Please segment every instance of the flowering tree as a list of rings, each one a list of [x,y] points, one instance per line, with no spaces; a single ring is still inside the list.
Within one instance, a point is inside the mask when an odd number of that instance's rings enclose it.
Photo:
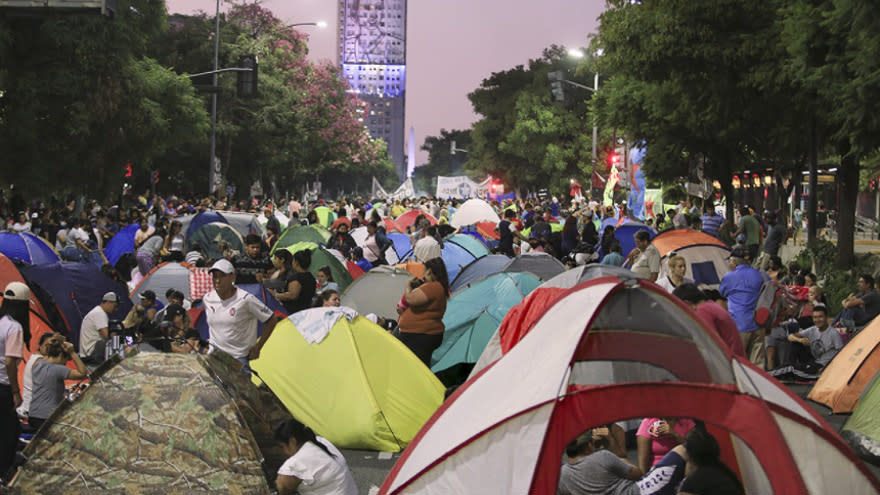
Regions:
[[[227,16],[228,25],[238,34],[227,57],[234,62],[240,55],[257,54],[259,62],[259,96],[252,99],[231,97],[231,102],[222,106],[220,133],[225,146],[228,175],[241,181],[257,179],[276,182],[282,189],[317,179],[341,189],[352,190],[357,182],[366,185],[371,176],[385,177],[395,172],[383,141],[371,139],[359,116],[363,110],[358,100],[347,91],[347,83],[341,79],[339,70],[328,62],[315,64],[307,59],[306,35],[285,25],[269,11],[257,4],[234,5]],[[232,95],[232,80],[226,80],[227,90]]]

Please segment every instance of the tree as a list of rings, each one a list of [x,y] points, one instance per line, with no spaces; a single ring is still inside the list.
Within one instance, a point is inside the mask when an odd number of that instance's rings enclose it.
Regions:
[[[778,68],[784,67],[785,55],[778,40],[777,3],[760,0],[723,0],[709,4],[690,2],[634,2],[613,0],[600,18],[599,32],[593,43],[593,49],[603,48],[603,54],[598,60],[599,72],[608,76],[608,82],[599,90],[596,106],[602,117],[602,124],[623,128],[627,135],[647,143],[645,174],[655,179],[693,175],[697,167],[702,166],[707,178],[719,181],[728,200],[728,217],[733,213],[731,177],[734,171],[757,166],[779,170],[798,170],[803,167],[810,120],[800,108],[805,96]]]
[[[851,0],[836,1],[812,0],[800,0],[790,3],[783,11],[784,40],[791,56],[790,68],[795,78],[815,96],[815,102],[811,107],[828,140],[841,158],[838,174],[839,219],[838,224],[838,267],[849,268],[854,264],[854,235],[855,213],[861,160],[873,154],[880,145],[880,117],[873,104],[880,93],[880,23],[870,5]]]
[[[440,136],[427,136],[420,150],[428,152],[428,162],[415,168],[413,175],[413,181],[416,190],[429,192],[435,189],[436,183],[434,178],[438,176],[456,176],[462,174],[472,146],[472,142],[469,130],[449,130],[441,129]],[[463,150],[452,153],[453,142],[457,149]]]
[[[541,58],[529,61],[528,68],[518,66],[507,71],[494,73],[468,96],[475,111],[483,117],[474,124],[472,132],[473,144],[466,164],[472,172],[491,175],[501,180],[511,189],[526,190],[549,186],[559,192],[563,191],[570,178],[588,176],[590,168],[592,118],[585,100],[590,96],[579,89],[570,92],[563,104],[553,104],[548,73],[558,70],[572,72],[576,65],[566,58],[564,47],[552,46],[544,51]]]
[[[0,60],[4,61],[0,82],[0,130],[0,149],[4,149],[4,160],[14,166],[0,168],[0,180],[14,184],[26,194],[45,194],[47,188],[106,197],[117,193],[123,164],[132,161],[145,180],[150,166],[169,148],[190,140],[203,138],[207,125],[207,116],[187,79],[163,68],[145,56],[146,49],[165,27],[166,17],[164,3],[145,0],[120,0],[116,17],[112,20],[97,16],[52,13],[41,17],[6,18],[0,38]]]

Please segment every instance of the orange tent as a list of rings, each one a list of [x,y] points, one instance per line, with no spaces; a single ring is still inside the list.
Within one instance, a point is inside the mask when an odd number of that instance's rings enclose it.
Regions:
[[[867,327],[853,337],[825,368],[807,398],[832,408],[833,413],[851,413],[855,408],[862,392],[880,369],[880,318],[875,318]]]
[[[413,275],[418,278],[422,278],[424,275],[424,264],[408,260],[404,263],[395,265],[395,267],[404,269],[409,272]]]

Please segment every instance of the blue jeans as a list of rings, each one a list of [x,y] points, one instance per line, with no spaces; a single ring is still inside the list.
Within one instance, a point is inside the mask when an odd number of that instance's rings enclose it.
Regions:
[[[235,359],[241,363],[243,364],[242,373],[243,373],[249,377],[251,376],[252,372],[252,371],[249,365],[249,361],[248,357],[244,356],[246,357],[236,357]]]

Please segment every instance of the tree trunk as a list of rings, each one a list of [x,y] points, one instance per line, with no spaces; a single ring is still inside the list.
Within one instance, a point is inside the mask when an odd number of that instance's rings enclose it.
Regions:
[[[837,266],[842,269],[851,269],[855,264],[854,244],[855,216],[859,183],[859,160],[851,154],[845,154],[841,161],[841,165],[838,171],[838,195],[839,199],[837,221],[838,243],[838,261]]]
[[[807,210],[808,227],[807,232],[807,241],[809,245],[816,240],[817,233],[816,224],[817,202],[817,170],[818,140],[816,123],[814,116],[811,126],[811,135],[809,155],[809,190]]]

